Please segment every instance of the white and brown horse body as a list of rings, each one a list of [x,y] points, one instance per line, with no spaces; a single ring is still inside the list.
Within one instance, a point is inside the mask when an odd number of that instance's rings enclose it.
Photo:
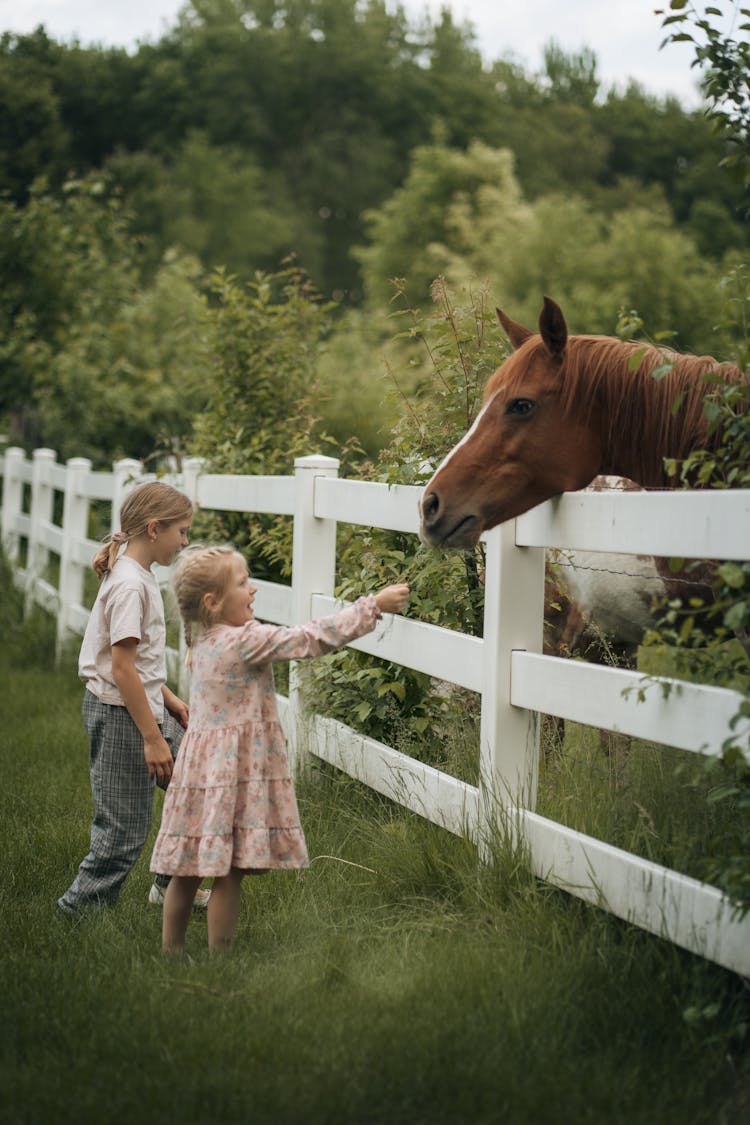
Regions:
[[[554,301],[545,297],[537,335],[498,311],[498,316],[515,350],[488,380],[483,407],[470,430],[446,457],[424,489],[420,504],[422,542],[438,547],[472,547],[483,532],[564,491],[605,486],[606,478],[626,479],[634,487],[665,487],[673,483],[665,472],[665,458],[683,459],[691,450],[709,447],[711,439],[704,410],[705,374],[719,372],[730,381],[744,378],[739,369],[707,357],[693,357],[609,337],[569,336],[563,314]],[[593,620],[603,633],[636,640],[650,621],[651,596],[669,592],[670,582],[667,561],[575,552],[557,572],[580,621]],[[660,379],[651,376],[661,366]]]
[[[571,606],[556,646],[565,651],[572,651],[586,631],[592,629],[618,644],[634,646],[639,643],[647,629],[654,627],[656,620],[653,610],[654,602],[666,595],[666,584],[653,557],[616,555],[579,551],[571,552],[547,553],[556,580]]]
[[[618,645],[633,646],[640,642],[645,632],[655,624],[653,605],[669,592],[665,581],[663,561],[649,556],[566,550],[548,550],[547,555],[548,574],[546,595],[548,627],[545,631],[545,646],[550,652],[563,653],[573,651],[587,632],[597,634]],[[640,491],[640,487],[626,478],[603,475],[597,477],[583,491]],[[557,606],[558,612],[550,611],[549,606]]]

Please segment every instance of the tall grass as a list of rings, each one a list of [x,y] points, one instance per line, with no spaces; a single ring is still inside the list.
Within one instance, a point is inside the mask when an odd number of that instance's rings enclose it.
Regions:
[[[236,949],[230,957],[208,960],[204,917],[194,916],[189,933],[190,963],[166,962],[160,955],[160,912],[147,904],[149,844],[113,910],[71,922],[55,906],[87,847],[90,815],[86,742],[80,720],[80,691],[72,659],[54,671],[50,625],[41,617],[21,630],[6,586],[0,616],[12,643],[0,653],[2,692],[0,816],[3,1022],[0,1121],[14,1124],[207,1125],[219,1123],[439,1125],[548,1122],[721,1125],[750,1119],[750,1074],[746,1037],[750,996],[743,980],[533,880],[520,855],[499,843],[493,863],[479,865],[473,846],[411,815],[332,770],[320,769],[299,784],[300,804],[313,860],[309,871],[246,880]]]

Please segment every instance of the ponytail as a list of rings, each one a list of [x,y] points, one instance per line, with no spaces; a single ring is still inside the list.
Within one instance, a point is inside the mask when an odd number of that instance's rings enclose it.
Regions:
[[[105,537],[102,545],[92,560],[92,567],[101,579],[112,570],[122,544],[144,533],[151,520],[167,525],[192,516],[192,503],[186,495],[170,485],[156,480],[136,486],[126,497],[120,509],[121,529]]]
[[[98,577],[101,579],[112,570],[120,548],[121,543],[113,537],[108,536],[92,560],[91,564]]]

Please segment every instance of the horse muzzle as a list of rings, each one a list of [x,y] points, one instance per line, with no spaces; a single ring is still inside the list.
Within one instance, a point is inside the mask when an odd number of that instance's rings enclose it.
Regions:
[[[455,514],[445,511],[441,503],[438,493],[431,491],[424,494],[420,503],[420,539],[426,545],[438,548],[458,548],[465,549],[474,547],[482,531],[482,525],[479,517],[471,513]]]

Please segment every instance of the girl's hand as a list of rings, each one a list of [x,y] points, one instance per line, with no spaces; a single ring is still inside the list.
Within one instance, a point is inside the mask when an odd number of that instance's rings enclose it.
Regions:
[[[173,765],[173,758],[168,744],[160,734],[158,736],[144,739],[144,754],[150,777],[155,779],[157,783],[167,782],[171,777]]]
[[[395,584],[387,587],[377,594],[375,598],[379,611],[386,613],[397,613],[402,611],[408,599],[410,591],[409,586],[405,584]]]
[[[187,704],[174,693],[164,684],[162,690],[165,706],[168,711],[183,728],[187,727],[189,719],[189,708]]]

